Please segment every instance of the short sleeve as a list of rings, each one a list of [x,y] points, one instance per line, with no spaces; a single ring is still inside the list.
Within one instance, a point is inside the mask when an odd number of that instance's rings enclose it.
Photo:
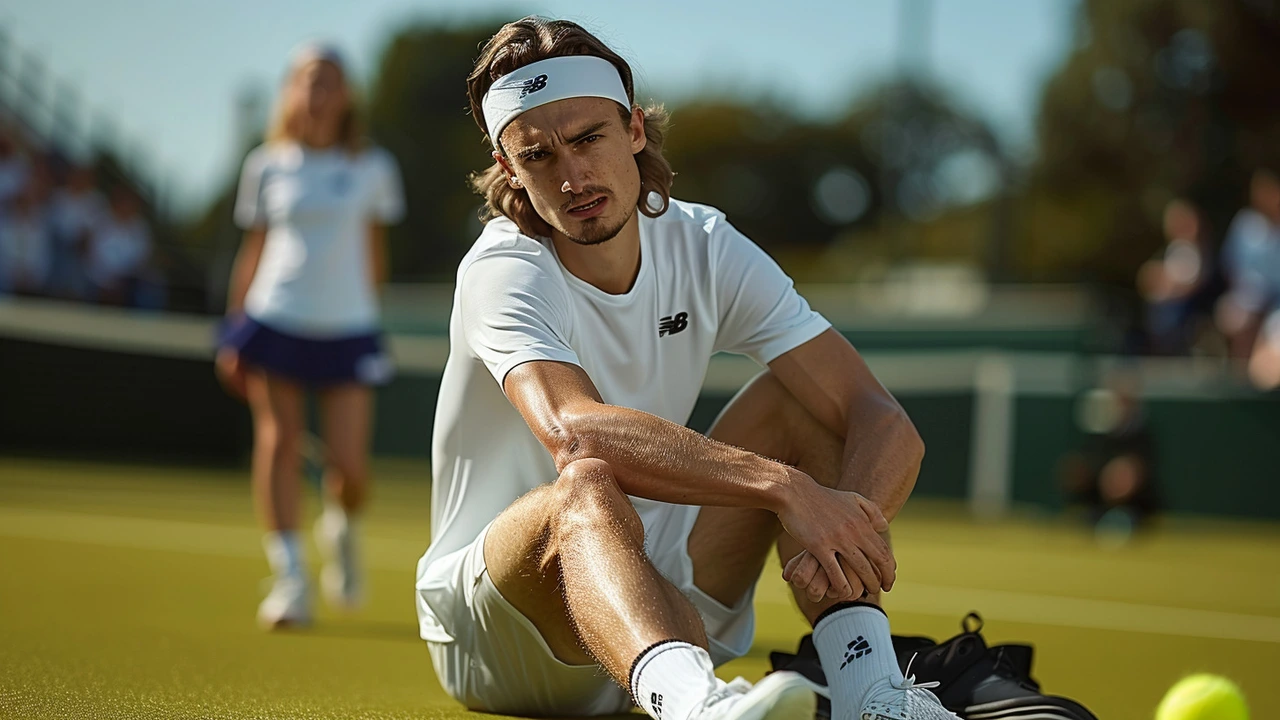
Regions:
[[[561,279],[556,277],[530,253],[494,255],[476,260],[464,271],[459,288],[460,319],[467,343],[474,355],[482,361],[500,386],[509,371],[518,365],[531,361],[548,360],[581,365],[568,341],[571,301]]]
[[[371,153],[373,184],[371,208],[370,214],[374,220],[387,225],[398,223],[404,216],[404,201],[401,177],[396,159],[389,153],[380,149]]]
[[[830,323],[811,308],[795,289],[792,281],[769,255],[727,222],[723,222],[712,232],[713,278],[720,322],[716,342],[716,350],[749,356],[763,366],[792,349],[816,337],[830,327]]]
[[[257,148],[249,153],[243,164],[233,214],[236,225],[245,231],[266,226],[266,219],[262,201],[262,188],[266,165],[266,154],[262,148]]]

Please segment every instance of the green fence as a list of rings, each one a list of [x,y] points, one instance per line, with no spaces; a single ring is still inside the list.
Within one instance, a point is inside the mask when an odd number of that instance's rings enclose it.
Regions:
[[[0,304],[0,452],[147,460],[245,464],[252,439],[247,409],[223,394],[211,371],[211,321],[9,302]],[[1076,421],[1077,397],[1096,382],[1114,360],[1066,352],[1012,352],[1006,349],[871,351],[864,353],[875,372],[903,403],[924,438],[928,449],[917,491],[919,495],[961,499],[992,493],[1003,500],[1054,509],[1062,504],[1056,471],[1062,456],[1080,446],[1085,436]],[[1227,373],[1182,361],[1151,361],[1141,365],[1148,422],[1157,440],[1157,471],[1169,508],[1178,512],[1280,519],[1280,397],[1249,392]],[[396,336],[391,344],[401,370],[396,380],[377,394],[376,454],[429,458],[432,419],[447,342],[441,337]],[[743,358],[715,358],[689,426],[703,431],[741,383],[759,369]]]

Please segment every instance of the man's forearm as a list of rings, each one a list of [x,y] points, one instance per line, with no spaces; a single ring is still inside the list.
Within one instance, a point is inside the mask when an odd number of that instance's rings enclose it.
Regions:
[[[654,415],[623,407],[597,403],[566,418],[565,429],[555,458],[559,469],[576,459],[598,458],[610,464],[621,487],[629,495],[678,504],[763,508],[777,512],[791,484],[801,479],[798,471],[745,450],[718,442],[694,431]]]
[[[919,473],[924,446],[914,426],[899,405],[890,398],[886,400],[876,396],[849,412],[842,477],[837,489],[857,492],[877,504],[887,520],[892,520],[904,505],[913,488]]]

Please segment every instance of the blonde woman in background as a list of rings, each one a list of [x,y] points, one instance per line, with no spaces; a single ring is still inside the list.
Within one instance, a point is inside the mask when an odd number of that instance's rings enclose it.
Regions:
[[[273,587],[258,609],[258,621],[266,628],[308,624],[311,619],[310,590],[299,528],[301,451],[305,428],[305,393],[312,390],[318,399],[326,465],[324,510],[315,527],[315,538],[324,560],[320,586],[328,602],[350,609],[361,601],[362,585],[357,552],[356,519],[369,492],[368,458],[373,416],[373,387],[390,380],[391,364],[383,349],[376,289],[386,276],[385,227],[403,216],[403,199],[397,165],[387,152],[368,145],[361,134],[342,58],[331,46],[309,45],[294,53],[266,143],[252,151],[245,160],[234,215],[245,235],[233,267],[225,321],[216,362],[218,374],[230,390],[247,398],[255,426],[252,472],[255,506],[266,531],[264,546],[274,577]]]

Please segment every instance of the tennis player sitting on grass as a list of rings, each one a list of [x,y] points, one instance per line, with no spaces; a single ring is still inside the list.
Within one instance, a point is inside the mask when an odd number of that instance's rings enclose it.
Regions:
[[[450,331],[451,348],[437,409],[433,453],[432,543],[417,567],[419,625],[445,690],[471,709],[527,715],[586,716],[625,712],[636,703],[654,718],[669,720],[812,718],[815,701],[812,686],[795,672],[776,672],[756,684],[717,681],[712,667],[747,653],[753,637],[752,589],[775,545],[801,609],[811,621],[837,720],[955,718],[899,670],[879,597],[894,585],[896,567],[885,533],[916,482],[924,445],[900,406],[876,380],[853,347],[799,296],[780,267],[714,209],[669,198],[673,173],[661,153],[667,116],[661,108],[636,106],[629,64],[573,22],[528,18],[504,26],[484,47],[467,84],[473,116],[494,146],[493,165],[472,180],[486,200],[487,226],[459,267]],[[744,353],[767,368],[734,398],[705,437],[685,427],[713,353]]]

